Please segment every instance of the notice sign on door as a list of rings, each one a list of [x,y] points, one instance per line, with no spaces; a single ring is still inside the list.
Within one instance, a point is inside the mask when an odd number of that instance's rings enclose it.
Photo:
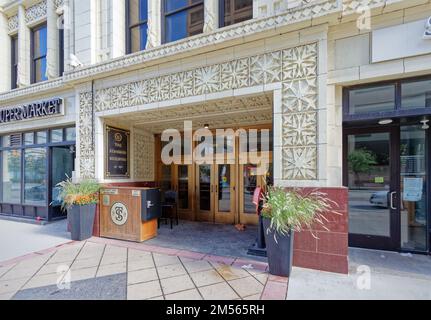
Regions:
[[[106,133],[105,131],[106,138],[105,169],[105,176],[108,178],[114,177],[119,178],[130,178],[129,167],[129,149],[130,131],[106,126]]]
[[[404,178],[404,187],[403,200],[405,201],[416,202],[421,200],[422,199],[423,191],[423,179],[421,178]]]

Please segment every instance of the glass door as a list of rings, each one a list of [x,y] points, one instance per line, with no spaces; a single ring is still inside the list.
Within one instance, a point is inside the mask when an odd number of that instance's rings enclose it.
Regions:
[[[214,222],[214,196],[213,198],[214,190],[214,166],[206,164],[196,165],[196,208],[197,218],[199,221],[203,221]]]
[[[427,177],[429,156],[427,150],[427,130],[420,125],[411,125],[409,126],[401,126],[400,132],[400,150],[401,214],[401,249],[413,251],[421,251],[423,252],[428,250],[428,237],[427,233],[428,225],[428,218],[427,209],[429,205],[428,200]]]
[[[215,166],[216,170],[215,177],[217,177],[215,183],[215,222],[220,223],[233,224],[235,221],[235,214],[234,216],[235,208],[235,166],[227,164],[219,164]]]
[[[176,171],[174,185],[174,189],[178,195],[178,211],[179,215],[182,219],[191,220],[193,219],[192,200],[192,195],[193,185],[192,183],[193,179],[192,170],[192,166],[186,165],[176,165],[175,167]]]
[[[61,147],[52,147],[51,152],[52,152],[51,169],[51,180],[52,184],[51,197],[51,205],[53,209],[53,216],[54,218],[62,215],[61,208],[61,202],[60,193],[61,191],[57,184],[63,181],[69,177],[70,179],[74,170],[74,166],[75,154],[74,147],[63,146]]]
[[[349,190],[349,242],[351,246],[390,250],[399,247],[399,192],[398,188],[399,180],[396,173],[398,164],[397,148],[399,137],[395,129],[380,129],[373,130],[368,128],[364,129],[348,130],[345,136],[345,151],[344,178]]]

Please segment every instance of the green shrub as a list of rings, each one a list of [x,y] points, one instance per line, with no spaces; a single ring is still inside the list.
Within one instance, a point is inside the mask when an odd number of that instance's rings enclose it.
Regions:
[[[78,183],[74,183],[70,177],[66,180],[56,185],[61,188],[61,194],[60,194],[62,205],[62,210],[69,208],[74,205],[82,206],[92,204],[98,204],[100,185],[96,181],[92,180],[84,180]]]

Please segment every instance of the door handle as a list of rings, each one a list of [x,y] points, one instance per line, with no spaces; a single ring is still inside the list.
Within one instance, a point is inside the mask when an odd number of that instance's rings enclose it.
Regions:
[[[393,191],[395,192],[391,192],[390,195],[390,207],[392,210],[396,210],[398,208],[394,207],[394,195],[398,192]]]

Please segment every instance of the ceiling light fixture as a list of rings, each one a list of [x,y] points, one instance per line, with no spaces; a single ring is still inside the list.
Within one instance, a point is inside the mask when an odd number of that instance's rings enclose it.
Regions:
[[[380,125],[387,125],[393,123],[393,120],[391,119],[383,119],[378,122]]]
[[[429,123],[428,125],[429,121],[429,120],[425,118],[419,122],[423,123],[422,124],[422,129],[427,130],[430,128]]]
[[[205,124],[204,127],[205,129],[209,129],[209,124]]]

